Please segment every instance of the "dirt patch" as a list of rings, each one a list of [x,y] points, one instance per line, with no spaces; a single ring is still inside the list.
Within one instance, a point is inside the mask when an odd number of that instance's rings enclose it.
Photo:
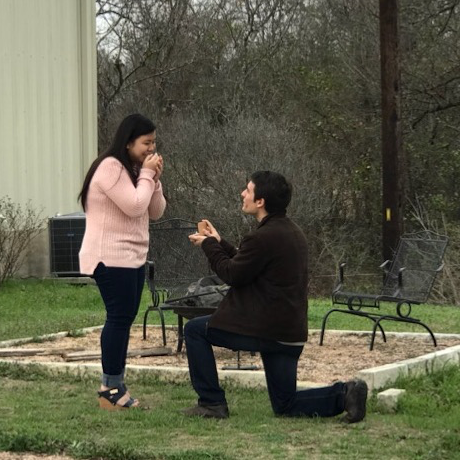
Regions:
[[[71,457],[58,455],[56,456],[42,455],[26,453],[18,453],[4,452],[0,452],[0,460],[75,460]]]
[[[373,352],[369,350],[369,335],[353,334],[336,334],[327,330],[323,346],[319,346],[319,333],[314,331],[310,336],[299,361],[298,380],[320,383],[328,383],[338,380],[346,380],[352,378],[361,370],[412,358],[460,344],[460,338],[450,338],[440,337],[435,349],[428,334],[405,337],[388,335],[386,344],[377,336]],[[87,351],[98,352],[100,331],[96,330],[81,337],[66,337],[51,341],[21,345],[17,348],[45,348],[49,350],[61,348],[81,348]],[[168,345],[174,352],[169,356],[135,357],[128,358],[128,364],[152,366],[166,366],[187,367],[187,360],[185,351],[176,354],[177,330],[167,330]],[[142,327],[132,327],[130,349],[140,349],[162,346],[161,333],[159,328],[149,328],[147,340],[142,340]],[[238,365],[236,352],[215,347],[215,354],[218,367]],[[263,369],[259,355],[253,356],[249,353],[243,351],[240,355],[240,365],[252,365]],[[10,358],[16,360],[33,360],[39,362],[51,361],[66,362],[60,355],[35,356]],[[90,362],[97,363],[98,359],[79,363]]]

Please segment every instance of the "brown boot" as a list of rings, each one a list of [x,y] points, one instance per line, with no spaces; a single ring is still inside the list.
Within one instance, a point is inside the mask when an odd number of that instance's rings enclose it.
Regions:
[[[229,417],[229,412],[227,404],[220,404],[222,405],[217,405],[203,406],[199,405],[189,408],[183,410],[182,413],[187,416],[195,416],[207,418],[225,419]]]
[[[366,412],[366,405],[368,390],[367,384],[362,380],[353,380],[345,383],[346,388],[345,401],[345,411],[348,413],[343,417],[343,421],[347,423],[357,423],[364,419]]]

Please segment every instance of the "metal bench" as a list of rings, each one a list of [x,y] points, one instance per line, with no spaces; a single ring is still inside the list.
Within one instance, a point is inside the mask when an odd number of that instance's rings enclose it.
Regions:
[[[348,309],[340,308],[334,308],[328,311],[324,317],[322,323],[320,339],[320,345],[323,344],[327,320],[334,313],[344,313],[370,319],[374,323],[371,337],[370,350],[373,349],[377,329],[381,332],[384,343],[387,339],[381,322],[388,321],[398,321],[418,325],[424,328],[431,336],[434,346],[437,346],[436,339],[431,329],[422,321],[411,316],[412,306],[425,303],[429,296],[437,276],[443,267],[443,258],[448,241],[447,236],[437,234],[430,231],[424,231],[402,235],[396,251],[392,261],[385,261],[380,267],[384,272],[384,282],[378,294],[354,292],[345,289],[344,269],[346,264],[342,263],[339,268],[338,281],[332,293],[332,305],[346,305]],[[396,303],[396,314],[389,314],[376,312],[383,302]]]

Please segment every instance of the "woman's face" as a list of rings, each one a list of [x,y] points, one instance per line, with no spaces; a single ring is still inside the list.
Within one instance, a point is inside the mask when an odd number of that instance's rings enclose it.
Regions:
[[[147,156],[150,154],[155,153],[156,149],[156,132],[153,133],[142,135],[137,138],[131,142],[127,146],[128,154],[132,162],[135,164],[137,163],[142,164]]]

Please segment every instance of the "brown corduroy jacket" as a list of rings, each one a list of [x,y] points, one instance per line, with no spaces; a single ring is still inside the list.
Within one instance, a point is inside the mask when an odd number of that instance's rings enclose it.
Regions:
[[[231,287],[216,311],[210,319],[209,326],[238,334],[286,342],[294,342],[305,341],[307,337],[307,287],[308,283],[307,264],[307,241],[301,229],[284,214],[270,214],[261,221],[256,229],[245,236],[237,250],[229,243],[222,239],[220,243],[213,237],[206,238],[202,244],[202,248],[210,262],[212,269],[223,281]]]

